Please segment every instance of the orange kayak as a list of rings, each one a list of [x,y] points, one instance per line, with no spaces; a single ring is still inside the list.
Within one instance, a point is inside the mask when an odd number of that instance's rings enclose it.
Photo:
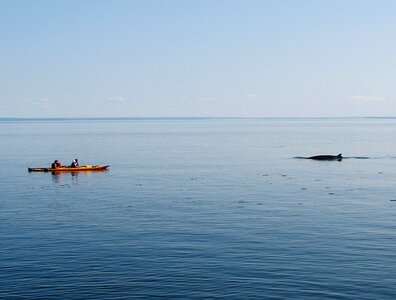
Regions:
[[[96,171],[105,170],[110,166],[108,165],[97,165],[91,166],[87,165],[85,166],[73,167],[63,166],[56,168],[28,168],[29,173],[30,172],[68,172],[87,171]]]

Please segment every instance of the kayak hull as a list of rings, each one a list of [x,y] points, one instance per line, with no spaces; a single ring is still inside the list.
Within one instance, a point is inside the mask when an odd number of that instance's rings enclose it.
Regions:
[[[72,172],[91,171],[101,171],[105,170],[110,166],[108,165],[96,165],[94,166],[86,166],[72,167],[68,167],[48,168],[28,168],[29,173],[30,172]]]

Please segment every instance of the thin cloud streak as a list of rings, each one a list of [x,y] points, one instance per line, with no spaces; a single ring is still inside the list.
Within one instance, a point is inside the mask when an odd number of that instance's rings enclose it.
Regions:
[[[350,97],[350,99],[356,101],[373,102],[383,102],[387,101],[383,98],[378,96],[366,96],[356,95],[358,96],[354,96]]]
[[[107,98],[108,101],[113,102],[122,103],[120,102],[125,102],[126,98],[123,96],[115,96]]]

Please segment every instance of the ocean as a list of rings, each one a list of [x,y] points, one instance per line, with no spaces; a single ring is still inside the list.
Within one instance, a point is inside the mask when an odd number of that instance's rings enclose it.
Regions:
[[[181,299],[396,299],[396,138],[396,118],[260,119],[174,118],[124,119],[0,119],[0,151],[2,167],[0,177],[0,299],[143,299],[158,298]],[[27,167],[48,167],[56,158],[68,165],[76,157],[82,165],[111,165],[107,172],[68,173],[60,174],[28,172]],[[340,154],[346,157],[341,161],[318,161],[295,158],[323,154]]]

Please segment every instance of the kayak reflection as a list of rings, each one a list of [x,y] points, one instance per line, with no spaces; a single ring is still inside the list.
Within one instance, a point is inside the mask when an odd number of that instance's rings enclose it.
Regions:
[[[62,184],[63,179],[65,179],[71,176],[72,181],[74,184],[78,184],[78,177],[81,176],[85,177],[84,176],[88,175],[90,176],[99,173],[104,173],[107,171],[105,170],[94,170],[90,171],[86,171],[82,172],[76,171],[71,171],[67,172],[61,171],[54,171],[50,172],[52,176],[52,181],[57,184]]]

